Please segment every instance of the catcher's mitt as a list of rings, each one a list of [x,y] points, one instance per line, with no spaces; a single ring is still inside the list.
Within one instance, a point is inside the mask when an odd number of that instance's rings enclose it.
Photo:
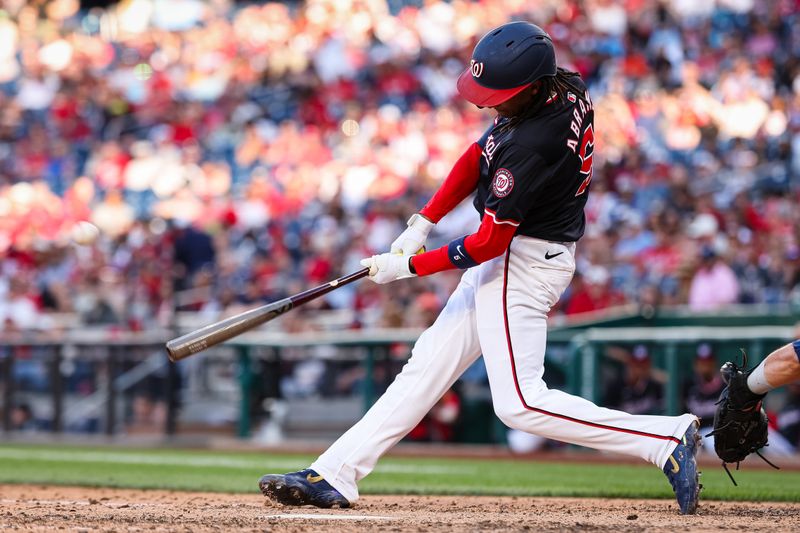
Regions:
[[[720,395],[715,413],[713,430],[708,436],[714,435],[714,448],[731,480],[736,485],[735,481],[727,467],[726,463],[738,463],[746,458],[750,453],[755,453],[773,467],[778,468],[760,454],[759,450],[768,445],[768,420],[761,403],[766,394],[754,394],[747,386],[747,378],[752,370],[746,370],[747,360],[746,355],[743,350],[743,366],[739,367],[734,362],[726,362],[721,368],[722,377],[727,385]]]

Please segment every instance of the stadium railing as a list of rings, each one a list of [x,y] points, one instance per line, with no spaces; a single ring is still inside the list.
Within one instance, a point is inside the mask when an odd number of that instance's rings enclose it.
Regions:
[[[363,365],[365,378],[360,389],[364,410],[371,405],[378,392],[372,379],[376,363],[398,357],[389,354],[393,347],[412,345],[421,332],[416,329],[387,329],[383,330],[353,330],[291,334],[275,332],[253,332],[175,365],[167,364],[164,342],[173,335],[167,331],[141,333],[76,331],[46,335],[0,335],[1,428],[5,431],[11,431],[11,412],[17,390],[32,384],[18,380],[31,379],[50,421],[42,429],[53,432],[72,431],[85,417],[98,419],[93,431],[113,435],[121,429],[125,409],[119,397],[154,376],[167,407],[163,431],[169,437],[179,430],[179,411],[198,401],[226,403],[236,412],[235,433],[242,438],[252,434],[253,397],[258,396],[259,380],[268,375],[277,379],[282,364],[317,357],[330,361]],[[632,346],[643,342],[649,346],[655,368],[663,370],[665,376],[666,414],[676,414],[681,408],[680,387],[691,371],[691,362],[699,342],[711,343],[720,361],[739,357],[740,347],[748,352],[751,366],[759,361],[773,349],[791,340],[794,330],[790,325],[744,327],[736,323],[730,327],[713,326],[641,327],[588,327],[553,330],[547,349],[548,366],[562,372],[563,383],[553,385],[595,401],[602,401],[602,372],[607,346]],[[77,361],[88,361],[94,389],[87,394],[72,395],[65,385]],[[223,365],[229,383],[216,398],[207,370],[215,365]],[[19,373],[21,365],[29,366],[34,361],[40,375]],[[270,393],[276,397],[279,389],[277,382]],[[324,355],[313,352],[325,349]]]

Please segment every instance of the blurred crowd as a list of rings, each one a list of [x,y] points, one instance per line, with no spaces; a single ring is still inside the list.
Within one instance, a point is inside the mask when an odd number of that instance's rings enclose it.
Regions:
[[[409,218],[431,196],[461,152],[480,135],[492,116],[458,99],[454,82],[484,31],[513,18],[535,21],[553,35],[560,64],[581,72],[595,101],[597,144],[586,237],[581,241],[577,277],[553,314],[579,314],[626,304],[649,306],[684,304],[703,312],[736,303],[786,304],[800,301],[800,212],[797,208],[800,167],[800,21],[797,0],[617,0],[360,0],[238,3],[227,0],[124,0],[106,9],[83,9],[77,0],[4,0],[0,20],[0,329],[57,327],[59,315],[78,315],[82,323],[135,329],[169,322],[174,308],[216,316],[295,292],[358,268],[359,258],[386,250]],[[366,282],[333,293],[316,307],[349,311],[348,327],[423,325],[442,305],[459,276],[453,272],[392,286],[392,293]],[[438,225],[433,245],[473,231],[479,218],[465,203]],[[70,240],[76,221],[91,220],[102,232],[96,243],[79,246]],[[300,313],[284,326],[291,331],[307,327]]]

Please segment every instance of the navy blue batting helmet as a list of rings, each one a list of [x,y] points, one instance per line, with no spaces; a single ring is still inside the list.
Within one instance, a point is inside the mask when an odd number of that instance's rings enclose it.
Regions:
[[[556,75],[556,62],[554,48],[550,36],[541,28],[531,23],[520,21],[507,23],[490,31],[478,42],[473,52],[470,65],[460,76],[457,83],[457,88],[462,97],[474,104],[483,107],[492,107],[498,105],[514,96],[533,83],[543,77]]]

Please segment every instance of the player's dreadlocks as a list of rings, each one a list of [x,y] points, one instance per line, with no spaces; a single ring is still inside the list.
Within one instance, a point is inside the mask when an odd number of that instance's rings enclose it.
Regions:
[[[518,115],[511,118],[503,125],[502,130],[513,129],[518,124],[539,112],[544,105],[555,95],[557,99],[562,100],[566,98],[568,92],[573,92],[576,96],[583,97],[584,89],[577,83],[580,75],[576,72],[559,67],[557,68],[556,76],[548,76],[540,79],[541,86],[531,105],[524,111]]]

